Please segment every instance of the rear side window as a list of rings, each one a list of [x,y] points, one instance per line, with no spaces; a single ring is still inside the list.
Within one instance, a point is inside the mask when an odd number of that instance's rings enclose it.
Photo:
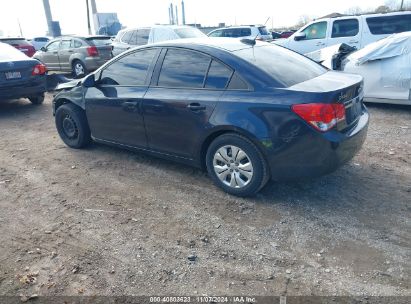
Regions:
[[[150,32],[150,29],[139,29],[136,35],[135,34],[136,45],[144,45],[148,43],[149,36]]]
[[[375,17],[365,18],[371,33],[375,35],[387,34],[391,34],[396,33],[407,31],[411,31],[411,14],[406,15],[402,14],[400,15]]]
[[[61,50],[70,49],[71,44],[71,40],[62,40],[60,47]]]
[[[359,23],[357,19],[346,19],[342,20],[338,20],[333,22],[332,33],[332,38],[357,36],[356,35],[358,34],[359,30]]]
[[[78,48],[82,47],[82,42],[78,40],[74,39],[73,39],[71,43],[71,48]]]
[[[105,85],[111,85],[132,86],[145,85],[147,80],[148,72],[149,68],[153,61],[158,51],[157,49],[151,49],[147,50],[144,50],[130,54],[116,61],[103,70],[101,76],[100,80],[100,84]]]
[[[187,50],[169,49],[166,54],[165,58],[163,62],[158,82],[158,86],[171,87],[202,88],[204,84],[204,79],[211,60],[209,56],[196,52]]]
[[[249,28],[235,28],[231,29],[225,29],[224,32],[224,37],[237,38],[241,37],[250,36],[251,34],[251,29]]]
[[[285,87],[289,87],[298,83],[303,82],[321,75],[327,71],[327,69],[313,61],[299,54],[276,45],[269,45],[265,46],[244,49],[233,52],[236,55],[254,65],[272,77],[280,84]]]
[[[318,22],[310,25],[302,31],[305,33],[306,37],[304,40],[321,39],[325,38],[326,36],[327,26],[327,22],[325,21],[321,22]]]
[[[224,89],[229,81],[232,74],[232,70],[224,65],[215,60],[212,60],[207,76],[205,84],[205,88]]]

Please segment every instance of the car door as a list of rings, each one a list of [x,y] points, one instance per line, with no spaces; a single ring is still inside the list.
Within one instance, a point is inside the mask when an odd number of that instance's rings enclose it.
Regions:
[[[60,43],[60,39],[51,42],[45,47],[45,51],[40,54],[39,59],[40,61],[46,65],[49,70],[60,70],[60,66],[58,54]]]
[[[96,86],[88,89],[85,94],[86,112],[92,135],[98,139],[133,147],[145,148],[147,143],[142,112],[141,107],[141,103],[146,92],[150,81],[153,68],[160,49],[154,48],[136,51],[121,57],[113,62],[102,70],[99,74]]]
[[[332,21],[332,25],[331,36],[329,40],[328,45],[329,46],[337,44],[344,43],[357,48],[358,49],[360,48],[361,34],[362,33],[361,26],[357,17],[352,18],[337,19]]]
[[[68,38],[63,38],[60,44],[60,47],[58,53],[59,61],[61,70],[71,70],[70,60],[70,56],[72,55],[74,51],[71,47],[72,39]]]
[[[149,149],[186,158],[194,158],[194,154],[200,143],[202,137],[209,125],[208,120],[225,88],[232,74],[232,70],[217,60],[203,53],[191,50],[175,48],[163,49],[155,71],[152,82],[144,98],[143,107]]]
[[[292,36],[288,39],[290,40],[288,46],[291,49],[301,54],[305,54],[326,47],[328,44],[327,39],[328,21],[320,21],[312,23],[303,29],[297,32]],[[299,34],[304,34],[305,36],[299,39]]]

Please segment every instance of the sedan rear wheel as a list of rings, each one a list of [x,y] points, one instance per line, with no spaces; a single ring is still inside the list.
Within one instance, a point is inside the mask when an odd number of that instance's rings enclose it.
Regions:
[[[240,135],[231,133],[219,136],[213,141],[208,149],[206,158],[207,168],[209,174],[217,185],[222,188],[228,193],[239,196],[248,196],[256,194],[266,183],[268,179],[268,168],[264,158],[256,145],[246,138]]]

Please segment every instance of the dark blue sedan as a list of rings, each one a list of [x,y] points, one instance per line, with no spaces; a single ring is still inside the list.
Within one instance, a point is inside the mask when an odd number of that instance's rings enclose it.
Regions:
[[[34,59],[28,57],[23,53],[11,46],[0,42],[0,102],[6,99],[27,98],[34,104],[41,104],[44,100],[44,94],[46,90],[46,74],[47,70],[45,65]]]
[[[81,148],[89,144],[91,140],[149,153],[206,169],[215,183],[229,193],[240,196],[254,195],[270,180],[285,180],[317,176],[331,172],[352,158],[361,147],[366,137],[369,115],[363,104],[362,80],[360,76],[329,71],[320,65],[298,54],[278,46],[250,40],[210,39],[173,41],[136,48],[113,59],[94,73],[83,79],[61,85],[53,103],[57,130],[63,141],[70,147]]]

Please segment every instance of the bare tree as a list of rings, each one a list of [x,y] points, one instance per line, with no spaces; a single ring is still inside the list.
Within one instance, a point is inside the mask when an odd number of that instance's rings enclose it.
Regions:
[[[306,15],[301,15],[299,18],[299,20],[297,24],[296,23],[296,28],[299,28],[303,26],[312,21],[312,18],[310,16]]]
[[[389,7],[385,5],[382,5],[380,6],[375,9],[375,13],[386,13],[392,11]]]

